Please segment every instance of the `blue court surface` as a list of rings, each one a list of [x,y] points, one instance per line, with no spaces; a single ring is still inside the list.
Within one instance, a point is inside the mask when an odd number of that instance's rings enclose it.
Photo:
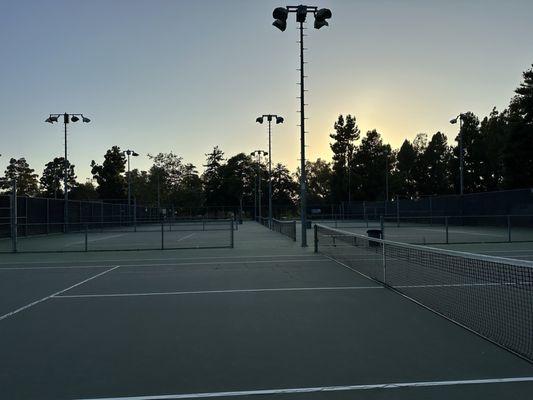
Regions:
[[[314,254],[310,236],[310,248],[302,249],[298,243],[255,222],[246,222],[234,232],[235,248],[170,250],[163,251],[45,254],[2,254],[0,260],[0,397],[7,399],[200,399],[204,398],[237,399],[530,399],[533,392],[533,368],[532,364],[319,253]],[[525,245],[512,249],[518,254],[531,254]],[[485,251],[507,250],[494,247]]]

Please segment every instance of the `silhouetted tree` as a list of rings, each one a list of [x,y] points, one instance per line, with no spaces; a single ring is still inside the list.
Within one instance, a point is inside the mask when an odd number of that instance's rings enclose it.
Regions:
[[[63,196],[64,165],[65,161],[64,157],[55,157],[54,159],[46,164],[40,179],[41,193],[46,197],[58,198]],[[68,187],[70,192],[77,184],[74,170],[75,166],[70,164],[70,163],[67,159],[67,167]]]
[[[202,177],[204,185],[205,196],[207,205],[217,205],[219,197],[220,189],[222,184],[221,169],[224,153],[218,146],[215,146],[211,153],[206,153],[206,159],[205,170]]]
[[[533,187],[533,75],[533,69],[523,72],[523,81],[515,91],[516,95],[511,102],[507,119],[508,123],[508,133],[504,156],[504,164],[505,186],[508,188]]]
[[[394,174],[396,183],[396,188],[395,193],[405,198],[412,198],[416,196],[417,183],[416,180],[415,171],[418,155],[413,145],[406,138],[397,154],[397,161],[396,170]]]
[[[451,157],[451,150],[447,144],[446,136],[440,132],[436,132],[432,137],[422,155],[420,156],[423,160],[423,164],[426,169],[426,179],[421,187],[421,192],[425,195],[446,194],[450,192],[452,186],[449,172],[449,168]]]
[[[331,200],[331,185],[332,173],[331,164],[319,158],[315,162],[307,161],[306,165],[308,202],[311,205],[328,204]],[[299,182],[299,171],[298,169],[297,177]]]
[[[104,161],[102,165],[98,165],[94,160],[91,163],[91,172],[98,185],[97,191],[101,199],[126,199],[126,182],[124,176],[126,159],[121,151],[119,146],[114,146],[107,151],[104,157]]]
[[[37,182],[38,175],[34,173],[36,171],[28,166],[29,165],[24,157],[17,159],[11,158],[4,174],[5,179],[2,183],[2,188],[7,190],[8,193],[11,192],[12,183],[15,178],[17,182],[17,194],[21,196],[34,196],[38,194],[38,180]]]
[[[504,152],[507,141],[507,120],[506,113],[498,113],[494,107],[489,116],[484,118],[481,122],[480,127],[481,140],[479,152],[484,155],[483,167],[481,170],[481,190],[490,191],[501,189],[503,187],[504,163]]]
[[[69,199],[76,200],[87,201],[94,200],[98,199],[98,194],[95,187],[91,181],[87,181],[86,183],[79,183],[69,191]]]
[[[272,198],[274,208],[287,205],[288,206],[294,205],[297,197],[299,185],[293,178],[287,167],[280,163],[277,163],[272,170],[272,178],[273,194]]]
[[[331,197],[334,202],[348,201],[348,187],[349,181],[348,170],[349,164],[351,164],[354,156],[355,142],[360,138],[360,131],[357,125],[355,116],[347,114],[346,119],[340,114],[334,125],[335,133],[329,134],[333,141],[330,145],[333,155],[331,183]],[[350,183],[353,188],[354,185]]]
[[[389,144],[383,144],[380,134],[375,130],[370,130],[362,140],[360,145],[355,152],[352,166],[353,170],[353,174],[357,179],[357,197],[361,200],[370,200],[383,199],[385,192],[385,183],[386,169],[387,165],[394,165],[394,158]]]

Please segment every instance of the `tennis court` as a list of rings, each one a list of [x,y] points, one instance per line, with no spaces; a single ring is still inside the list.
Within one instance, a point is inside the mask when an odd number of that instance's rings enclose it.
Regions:
[[[316,220],[316,222],[323,225],[355,233],[364,234],[370,229],[378,229],[384,231],[385,239],[416,244],[429,244],[433,245],[446,244],[495,243],[516,243],[533,241],[533,228],[531,228],[529,216],[511,216],[443,217],[434,216],[430,217],[387,218],[382,221],[378,220],[361,219]]]
[[[138,224],[96,223],[56,224],[20,224],[14,229],[17,233],[16,237],[0,239],[0,252],[67,252],[160,250],[169,249],[208,248],[233,247],[233,231],[237,226],[232,219],[200,219],[198,220],[179,220],[164,222],[150,222]]]
[[[529,398],[533,388],[533,365],[523,359],[440,316],[331,259],[331,254],[302,248],[290,238],[254,222],[245,222],[235,233],[235,248],[129,252],[101,252],[50,254],[3,254],[0,263],[0,352],[3,364],[0,380],[3,397],[13,399],[189,399],[202,398],[331,399],[472,399]],[[352,255],[350,261],[365,264],[369,254]]]

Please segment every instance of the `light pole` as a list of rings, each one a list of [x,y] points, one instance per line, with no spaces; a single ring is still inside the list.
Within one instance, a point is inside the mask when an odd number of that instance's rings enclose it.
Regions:
[[[128,179],[128,189],[127,193],[128,209],[128,216],[131,221],[131,210],[130,212],[131,206],[131,182],[130,161],[130,156],[134,156],[135,157],[139,156],[139,154],[133,150],[128,149],[128,150],[123,151],[123,154],[127,156]]]
[[[464,182],[463,178],[464,164],[464,160],[463,139],[462,132],[463,120],[466,114],[460,114],[449,122],[452,124],[456,124],[459,120],[459,155],[460,163],[459,167],[460,177],[460,195],[463,196],[464,192]]]
[[[252,156],[256,157],[257,170],[256,175],[258,191],[257,199],[258,207],[258,212],[259,222],[263,222],[261,220],[262,216],[261,203],[262,192],[261,185],[261,177],[260,173],[261,161],[261,157],[263,156],[267,156],[269,153],[263,150],[256,150],[251,153],[251,157]]]
[[[49,114],[49,117],[44,121],[51,124],[58,121],[59,117],[62,116],[64,125],[64,225],[65,231],[68,224],[68,170],[69,166],[68,157],[67,126],[70,122],[78,122],[81,116],[81,118],[84,123],[89,123],[90,119],[79,113],[65,113],[61,114]]]
[[[305,91],[304,86],[304,46],[303,39],[304,23],[308,13],[312,13],[315,18],[314,25],[315,29],[319,29],[330,24],[325,20],[331,18],[332,14],[330,10],[325,8],[319,9],[313,6],[298,5],[300,6],[289,6],[276,8],[273,12],[274,26],[282,31],[285,31],[287,24],[288,13],[296,13],[296,20],[299,24],[300,44],[300,113],[300,154],[301,167],[300,180],[301,232],[302,239],[301,246],[306,248],[307,244],[307,221],[306,216],[307,212],[306,197],[306,171],[305,148],[305,109],[304,95]]]
[[[268,123],[268,141],[269,169],[269,175],[268,179],[269,187],[269,228],[272,228],[272,178],[272,165],[271,160],[272,162],[271,141],[271,123],[273,118],[275,118],[276,125],[284,122],[283,117],[270,114],[266,114],[268,115],[263,115],[257,118],[255,122],[262,124],[266,116]]]

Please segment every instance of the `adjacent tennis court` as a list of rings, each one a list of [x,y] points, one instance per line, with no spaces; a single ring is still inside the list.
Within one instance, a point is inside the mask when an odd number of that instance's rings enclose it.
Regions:
[[[533,368],[532,364],[321,254],[302,248],[290,238],[254,222],[245,222],[235,234],[235,248],[141,252],[42,254],[5,254],[0,265],[0,350],[3,362],[0,384],[5,398],[30,399],[149,399],[228,398],[317,399],[527,398],[533,389]]]

